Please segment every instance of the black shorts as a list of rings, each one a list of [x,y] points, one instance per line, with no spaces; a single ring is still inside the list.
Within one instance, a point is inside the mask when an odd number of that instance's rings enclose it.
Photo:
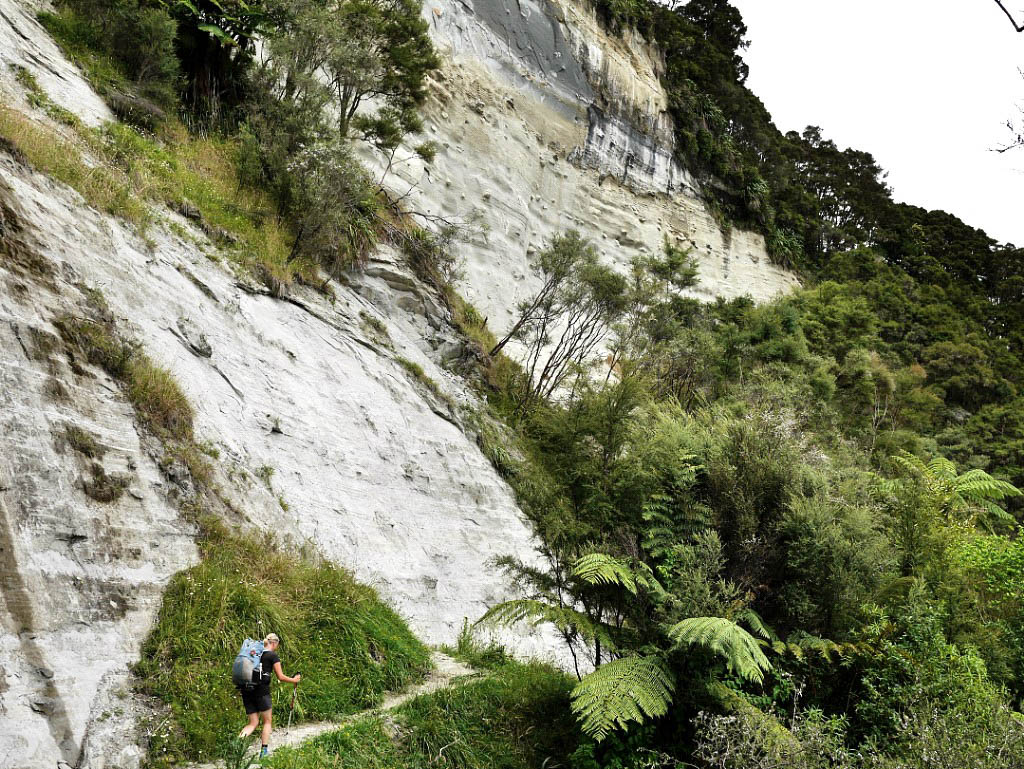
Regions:
[[[239,690],[241,695],[246,714],[261,713],[272,709],[272,702],[270,693],[259,694],[256,690],[251,691]]]

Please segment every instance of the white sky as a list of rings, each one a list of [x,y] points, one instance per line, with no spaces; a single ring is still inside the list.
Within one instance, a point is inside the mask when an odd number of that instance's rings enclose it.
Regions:
[[[1018,114],[1024,99],[1024,80],[1016,70],[1024,67],[1024,33],[1016,33],[993,0],[731,0],[744,16],[751,45],[743,54],[751,70],[747,85],[761,98],[781,131],[800,130],[810,124],[822,126],[824,135],[843,148],[850,146],[870,152],[889,174],[887,179],[896,200],[951,212],[996,239],[1024,246],[1024,147],[1004,154],[988,151],[1007,139],[1006,120]],[[1005,3],[1024,22],[1024,0]]]

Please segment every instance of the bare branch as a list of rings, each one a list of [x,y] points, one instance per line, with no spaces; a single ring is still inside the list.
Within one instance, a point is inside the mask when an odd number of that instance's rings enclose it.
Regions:
[[[1024,32],[1024,22],[1018,23],[1010,12],[1005,6],[1001,0],[995,0],[996,3],[1007,17],[1014,28],[1016,32]]]
[[[1004,153],[1015,148],[1024,147],[1024,106],[1019,106],[1021,114],[1020,118],[1021,122],[1015,123],[1013,119],[1008,119],[1005,124],[1010,134],[1010,140],[1005,144],[1001,146],[993,148],[996,153]],[[1024,80],[1024,69],[1017,70]]]

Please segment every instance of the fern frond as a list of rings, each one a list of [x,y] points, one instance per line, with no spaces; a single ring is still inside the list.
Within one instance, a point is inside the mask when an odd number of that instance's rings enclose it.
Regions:
[[[759,614],[750,608],[745,608],[736,615],[736,620],[745,624],[749,627],[752,632],[764,640],[770,642],[776,642],[778,638],[772,629],[764,623]]]
[[[611,652],[615,651],[616,646],[606,626],[593,620],[584,613],[565,606],[552,605],[533,599],[517,599],[504,602],[491,607],[474,625],[488,624],[510,626],[524,621],[534,627],[547,623],[556,627],[559,631],[577,635],[585,641],[599,641],[604,648]]]
[[[935,455],[928,463],[925,469],[926,474],[936,479],[951,481],[956,478],[956,467],[954,463],[948,459],[939,455]]]
[[[627,729],[629,722],[642,723],[645,719],[658,717],[665,714],[671,701],[674,687],[673,677],[657,657],[630,656],[614,660],[599,667],[583,678],[571,693],[572,709],[579,720],[583,731],[600,743],[615,728]]]
[[[890,457],[891,461],[896,465],[913,474],[920,474],[927,471],[922,461],[917,457],[905,451],[897,455]]]
[[[591,553],[578,559],[573,568],[573,574],[584,581],[593,584],[616,584],[622,586],[633,595],[637,595],[640,588],[661,593],[663,589],[648,566],[641,562],[634,569],[619,559],[603,553]]]
[[[732,621],[721,617],[697,617],[683,620],[669,629],[668,634],[670,639],[678,645],[699,645],[707,648],[725,660],[729,670],[750,681],[763,684],[764,673],[772,668],[759,643],[752,635]]]
[[[1018,496],[1022,493],[1018,488],[1007,482],[997,479],[980,469],[971,469],[955,479],[954,487],[957,492],[966,499],[981,500],[985,499],[992,500],[997,500],[1012,496]]]
[[[642,511],[642,517],[645,522],[643,548],[651,556],[655,558],[663,558],[678,541],[673,519],[671,515],[671,497],[663,493],[654,493],[644,505]]]
[[[714,513],[708,506],[690,499],[680,500],[668,494],[658,492],[652,495],[644,505],[642,515],[646,524],[642,546],[645,552],[655,559],[663,558],[677,545],[690,542],[700,533],[712,527]],[[693,467],[691,472],[699,468]]]
[[[838,643],[832,640],[803,634],[796,643],[787,643],[787,648],[801,660],[805,651],[818,652],[827,662],[832,662],[832,655],[834,654],[841,658],[845,658],[863,653],[861,647],[854,643]]]
[[[993,533],[994,529],[993,524],[999,523],[1006,527],[1011,527],[1016,523],[1016,519],[1009,513],[991,501],[986,500],[979,504],[988,515],[982,523],[986,530]]]
[[[941,456],[935,456],[926,464],[919,458],[905,451],[891,458],[895,465],[920,478],[926,486],[929,492],[937,498],[946,513],[971,511],[981,507],[997,519],[1010,523],[1004,510],[993,503],[1009,497],[1022,495],[1021,490],[1007,482],[993,477],[983,470],[976,468],[957,475],[956,466],[951,460]],[[896,494],[903,485],[903,481],[896,479],[890,480],[876,479],[875,492],[884,495]]]

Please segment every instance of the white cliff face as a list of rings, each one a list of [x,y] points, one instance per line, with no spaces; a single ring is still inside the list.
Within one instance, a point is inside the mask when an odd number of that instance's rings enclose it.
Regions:
[[[111,111],[103,101],[86,83],[77,69],[63,55],[58,47],[35,18],[37,8],[35,3],[0,0],[0,83],[11,83],[15,74],[10,68],[20,66],[29,70],[54,103],[78,116],[86,125],[97,126],[113,118]],[[7,88],[4,94],[5,99],[14,99],[24,104],[19,88]]]
[[[659,253],[665,240],[692,250],[700,265],[700,284],[692,293],[701,298],[749,296],[761,302],[798,285],[794,275],[770,263],[762,235],[742,230],[722,231],[699,197],[696,181],[673,159],[671,121],[665,110],[666,96],[658,78],[663,65],[659,52],[632,32],[613,37],[603,30],[585,0],[426,0],[423,13],[445,62],[430,91],[423,140],[437,141],[440,151],[430,167],[406,150],[394,162],[389,184],[418,213],[466,224],[472,235],[460,248],[465,273],[461,289],[499,332],[509,327],[516,304],[534,291],[539,283],[530,268],[531,256],[561,232],[574,227],[590,238],[606,261],[623,269],[639,254]]]
[[[41,256],[40,242],[49,239],[49,230],[38,231],[23,215],[23,203],[8,182],[13,166],[4,155],[0,179],[0,597],[0,714],[6,727],[0,731],[0,763],[14,767],[54,766],[59,759],[77,766],[89,720],[101,715],[94,705],[106,699],[130,699],[127,664],[135,659],[169,577],[197,560],[192,528],[182,523],[166,483],[134,423],[133,412],[116,383],[98,369],[76,371],[65,355],[51,320],[64,313],[80,314],[83,296],[74,285],[74,273]],[[84,493],[94,462],[107,473],[128,479],[127,490],[116,503],[100,503]],[[141,753],[134,743],[120,744],[107,744],[110,766],[136,764]],[[101,450],[91,459],[73,450],[67,429],[85,430]],[[61,228],[66,238],[75,238],[75,223],[66,220]]]

